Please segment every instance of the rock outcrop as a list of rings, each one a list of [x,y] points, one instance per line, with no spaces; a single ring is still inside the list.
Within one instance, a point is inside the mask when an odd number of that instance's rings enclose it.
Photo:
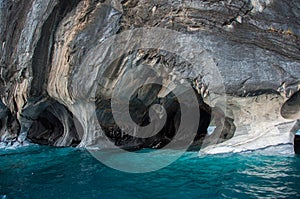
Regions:
[[[200,116],[196,123],[196,132],[191,149],[198,149],[202,145],[204,153],[238,152],[282,144],[292,144],[294,137],[294,125],[300,114],[298,95],[300,80],[300,26],[299,22],[300,2],[296,0],[181,0],[59,0],[0,0],[0,31],[1,47],[0,96],[1,140],[8,143],[14,140],[22,143],[26,138],[36,143],[58,146],[109,147],[108,142],[129,150],[147,147],[160,149],[172,141],[181,123],[182,107],[189,106],[189,102],[179,104],[178,96],[174,95],[171,82],[185,80],[190,84],[197,99]],[[112,108],[112,96],[119,82],[126,82],[126,88],[123,92],[133,92],[129,102],[130,117],[138,126],[146,126],[153,122],[149,112],[154,111],[158,116],[161,110],[149,108],[156,104],[164,106],[167,117],[165,125],[158,129],[155,135],[145,138],[135,136],[133,128],[126,126],[120,127],[115,120]],[[161,84],[153,84],[135,87],[140,80],[130,79],[126,75],[132,69],[147,81],[152,78],[151,73],[139,72],[141,66],[146,65],[159,72]],[[213,134],[207,136],[207,128],[210,124],[218,126]],[[167,91],[162,85],[169,85]],[[178,139],[185,140],[184,136]]]

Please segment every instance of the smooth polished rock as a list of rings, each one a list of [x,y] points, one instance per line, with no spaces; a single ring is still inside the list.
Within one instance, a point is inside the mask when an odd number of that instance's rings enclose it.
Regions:
[[[151,105],[158,104],[164,105],[170,116],[163,130],[158,132],[154,139],[140,139],[124,134],[116,124],[112,115],[111,104],[112,95],[119,82],[128,82],[127,88],[120,91],[125,93],[135,86],[136,81],[127,81],[124,74],[130,70],[137,71],[141,65],[147,65],[155,69],[162,68],[169,72],[161,73],[161,82],[173,89],[172,80],[187,80],[194,89],[199,102],[200,119],[196,139],[202,145],[224,146],[226,150],[236,152],[279,144],[291,143],[289,124],[299,119],[297,114],[293,114],[285,108],[281,108],[284,103],[288,104],[298,92],[300,83],[300,54],[299,45],[300,27],[299,22],[300,4],[298,0],[151,0],[76,0],[72,1],[60,0],[18,0],[14,1],[0,0],[0,45],[1,49],[0,94],[3,103],[9,109],[10,115],[7,120],[2,120],[3,132],[14,139],[25,131],[34,142],[59,146],[77,145],[83,148],[97,144],[105,149],[108,141],[121,147],[138,148],[143,147],[160,148],[170,141],[180,120],[179,107],[167,89],[151,85],[138,88],[131,101],[132,118],[139,126],[149,123],[148,111]],[[206,130],[210,120],[219,124],[214,133],[206,139]],[[114,45],[121,36],[125,34],[124,42]],[[157,28],[156,34],[148,34],[153,28]],[[137,30],[144,27],[144,36]],[[221,99],[222,103],[217,104],[215,99]],[[145,48],[155,44],[156,48]],[[147,78],[151,79],[151,74],[146,74]],[[210,76],[206,71],[215,73]],[[173,33],[163,34],[169,30]]]

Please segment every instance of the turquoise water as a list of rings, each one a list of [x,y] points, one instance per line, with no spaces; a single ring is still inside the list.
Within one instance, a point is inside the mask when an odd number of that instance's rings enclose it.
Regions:
[[[91,156],[87,151],[68,148],[55,148],[35,146],[30,146],[13,150],[0,149],[0,198],[52,198],[120,198],[124,199],[131,198],[224,198],[300,198],[300,158],[295,156],[265,156],[254,153],[244,154],[233,154],[197,157],[197,153],[188,152],[173,164],[161,170],[152,173],[138,174],[123,173],[104,166]]]

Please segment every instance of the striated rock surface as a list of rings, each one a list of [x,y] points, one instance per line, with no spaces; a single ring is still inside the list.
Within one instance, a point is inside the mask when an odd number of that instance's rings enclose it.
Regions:
[[[140,65],[146,65],[155,69],[158,65],[167,72],[161,72],[160,83],[170,85],[171,80],[187,80],[193,87],[199,106],[200,117],[192,149],[198,149],[202,145],[204,153],[239,152],[281,144],[293,144],[296,121],[299,117],[300,54],[300,19],[300,2],[296,0],[154,0],[27,0],[0,0],[0,35],[1,43],[0,100],[1,140],[7,142],[17,141],[21,143],[27,138],[36,143],[58,146],[71,146],[90,147],[94,146],[109,147],[108,142],[130,150],[144,147],[161,148],[171,141],[180,125],[181,108],[186,105],[178,104],[178,98],[170,91],[166,91],[163,86],[154,84],[143,86],[134,91],[129,103],[130,113],[133,121],[140,126],[147,126],[151,121],[148,111],[153,104],[160,104],[165,108],[168,117],[164,126],[153,137],[141,138],[127,132],[117,124],[113,115],[111,104],[113,92],[118,86],[118,82],[127,82],[125,92],[131,92],[135,87],[136,82],[124,75],[130,70],[139,71]],[[139,28],[146,28],[157,33],[152,40],[139,32],[131,32]],[[215,66],[218,72],[212,79],[204,70]],[[116,35],[122,35],[125,43],[118,43],[118,36],[111,40],[115,45],[108,45],[107,40]],[[218,126],[213,134],[207,136],[207,128],[210,124]],[[221,95],[225,100],[224,104],[215,103],[214,98]],[[142,71],[138,75],[152,79],[151,75]],[[175,44],[174,50],[165,40]]]

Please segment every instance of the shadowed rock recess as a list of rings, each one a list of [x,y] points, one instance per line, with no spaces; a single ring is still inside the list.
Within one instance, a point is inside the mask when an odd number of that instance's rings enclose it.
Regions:
[[[0,0],[0,39],[1,43],[0,100],[1,141],[7,144],[22,143],[27,139],[35,143],[54,146],[109,147],[108,142],[127,150],[134,150],[142,148],[162,148],[172,140],[180,124],[181,108],[186,104],[179,104],[177,97],[171,92],[161,97],[163,86],[154,84],[145,85],[136,90],[129,103],[129,108],[132,119],[138,126],[146,126],[150,123],[149,108],[156,103],[162,105],[166,109],[167,117],[165,125],[153,137],[143,138],[128,134],[115,123],[111,105],[112,93],[118,81],[122,80],[124,71],[137,68],[142,64],[154,67],[159,65],[176,74],[181,74],[193,87],[199,103],[200,119],[197,133],[190,149],[197,150],[205,143],[204,153],[239,152],[260,149],[285,144],[299,152],[299,137],[295,138],[295,133],[300,127],[298,120],[300,116],[300,41],[300,0],[294,0],[67,0]],[[193,35],[192,45],[203,47],[209,57],[217,67],[223,79],[226,95],[226,108],[219,107],[210,100],[217,93],[206,85],[206,76],[197,71],[193,71],[188,60],[183,60],[179,55],[159,49],[142,49],[131,51],[114,58],[110,57],[112,48],[108,47],[100,52],[94,50],[109,37],[131,30],[154,27],[176,31],[187,37]],[[99,57],[99,53],[103,59],[114,59],[113,63],[100,62],[96,65],[85,64],[87,57]],[[210,125],[216,126],[214,132],[208,135],[207,130]],[[162,81],[169,81],[173,73],[163,77]],[[95,82],[95,67],[99,72]],[[91,118],[91,110],[97,115]],[[135,86],[128,84],[129,90]]]

